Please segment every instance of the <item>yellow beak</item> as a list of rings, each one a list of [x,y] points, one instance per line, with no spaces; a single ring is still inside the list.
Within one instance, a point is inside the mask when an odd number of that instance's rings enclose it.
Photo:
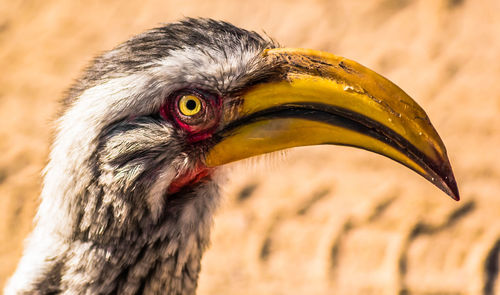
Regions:
[[[239,106],[227,111],[224,127],[218,134],[220,139],[207,153],[205,160],[206,166],[213,167],[253,156],[293,147],[310,145],[329,144],[353,146],[383,155],[401,163],[424,177],[457,201],[459,193],[446,152],[444,145],[423,109],[402,90],[384,77],[353,61],[328,53],[311,50],[279,48],[265,51],[263,57],[278,74],[278,78],[255,85],[242,94]]]

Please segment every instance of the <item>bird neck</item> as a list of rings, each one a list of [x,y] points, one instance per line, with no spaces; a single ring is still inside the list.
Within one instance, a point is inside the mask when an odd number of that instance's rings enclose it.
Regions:
[[[87,192],[97,193],[101,198],[94,200],[88,196],[87,205],[75,204],[74,208],[83,207],[74,220],[68,224],[73,228],[70,232],[59,225],[61,216],[39,215],[38,223],[28,242],[24,255],[6,290],[6,294],[28,293],[37,290],[44,294],[63,291],[69,294],[89,293],[94,294],[195,294],[202,255],[208,244],[213,215],[218,203],[218,187],[213,181],[205,179],[188,190],[182,190],[166,197],[164,208],[159,216],[152,216],[148,210],[128,206],[138,204],[127,201],[127,197],[122,197],[123,203],[116,202],[116,195],[111,198],[105,194],[103,188],[89,186]]]

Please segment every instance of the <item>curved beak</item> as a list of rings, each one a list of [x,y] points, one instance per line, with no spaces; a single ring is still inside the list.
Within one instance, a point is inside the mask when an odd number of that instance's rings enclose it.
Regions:
[[[365,149],[388,157],[404,165],[421,175],[456,200],[459,200],[459,193],[444,145],[423,109],[400,88],[382,76],[353,61],[328,53],[304,49],[279,48],[264,51],[264,59],[277,74],[274,78],[251,87],[242,93],[237,107],[228,111],[223,129],[217,133],[217,141],[207,154],[205,160],[206,166],[213,167],[253,156],[293,147],[324,144],[345,145]]]

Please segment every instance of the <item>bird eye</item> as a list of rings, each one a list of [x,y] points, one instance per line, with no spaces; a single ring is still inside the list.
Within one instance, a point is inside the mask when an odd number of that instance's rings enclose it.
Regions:
[[[178,105],[179,110],[181,114],[187,116],[191,116],[195,115],[200,112],[201,108],[202,108],[202,104],[199,98],[193,95],[185,95],[180,98]]]
[[[222,101],[220,96],[208,92],[200,89],[183,89],[171,94],[167,99],[165,103],[160,109],[160,114],[165,120],[172,121],[190,136],[191,140],[199,140],[210,136],[213,131],[217,126],[220,119],[222,106]]]

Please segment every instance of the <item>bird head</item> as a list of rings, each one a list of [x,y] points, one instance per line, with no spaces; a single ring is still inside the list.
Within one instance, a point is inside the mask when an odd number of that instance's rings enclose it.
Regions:
[[[189,19],[148,31],[133,38],[97,58],[71,90],[64,103],[65,110],[59,121],[59,128],[47,170],[46,186],[57,182],[53,189],[71,191],[95,182],[106,192],[124,195],[139,195],[160,213],[159,200],[183,190],[192,190],[195,185],[204,182],[221,165],[250,157],[298,146],[329,144],[353,146],[389,157],[418,173],[452,197],[458,200],[458,191],[444,145],[422,108],[401,89],[380,75],[353,61],[328,53],[305,49],[281,48],[273,41],[223,22],[204,19]],[[65,183],[60,183],[60,175],[74,175]]]
[[[70,90],[64,102],[62,114],[57,123],[57,132],[46,169],[37,223],[17,272],[11,280],[8,294],[17,294],[17,290],[74,290],[68,293],[116,293],[122,287],[130,291],[159,285],[172,289],[171,293],[194,292],[202,252],[208,245],[211,217],[217,202],[217,185],[211,179],[218,167],[231,162],[298,146],[329,144],[351,146],[378,153],[402,164],[421,175],[457,201],[459,194],[444,145],[422,108],[402,90],[384,77],[351,60],[315,50],[282,48],[273,41],[223,22],[204,19],[188,19],[147,31],[96,58]]]

